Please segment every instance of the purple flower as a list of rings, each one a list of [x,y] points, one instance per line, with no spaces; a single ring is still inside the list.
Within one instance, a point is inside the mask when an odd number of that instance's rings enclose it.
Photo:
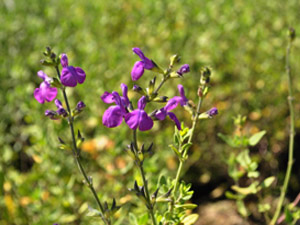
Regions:
[[[150,130],[153,126],[153,120],[147,114],[144,110],[144,109],[146,105],[146,101],[147,101],[145,96],[143,96],[139,99],[138,104],[138,109],[126,114],[125,117],[125,121],[130,128],[134,130],[136,130],[138,127],[140,131],[145,131]]]
[[[56,111],[58,114],[59,115],[63,115],[61,116],[65,117],[69,114],[67,112],[62,105],[61,101],[57,99],[55,100],[55,104],[58,110]]]
[[[115,106],[111,106],[105,111],[103,115],[102,122],[105,126],[110,128],[119,126],[122,122],[123,121],[123,117],[127,114],[127,108],[130,104],[127,94],[128,92],[128,88],[125,84],[121,84],[121,87],[123,94],[122,98],[117,92],[113,91],[112,93],[106,92],[101,96],[102,101],[105,103],[109,104],[113,103],[117,104]]]
[[[177,118],[175,114],[171,112],[170,111],[176,108],[178,105],[179,103],[182,107],[183,106],[187,105],[188,101],[188,99],[186,98],[183,86],[180,83],[178,86],[178,91],[179,89],[180,96],[175,96],[168,101],[165,107],[162,108],[155,113],[155,117],[159,120],[163,120],[168,116],[174,121],[176,126],[177,126],[178,130],[181,130],[181,126],[180,122]]]
[[[50,102],[56,97],[57,93],[57,89],[53,87],[50,86],[51,77],[50,79],[43,71],[40,71],[36,74],[38,74],[38,76],[44,80],[40,85],[40,87],[35,89],[34,94],[35,99],[39,102],[39,103],[44,104],[45,101]]]
[[[50,119],[55,120],[59,119],[59,116],[57,112],[52,110],[46,110],[45,112],[45,116],[49,117]]]
[[[141,50],[138,48],[136,47],[132,49],[134,53],[138,55],[140,57],[141,61],[137,61],[133,67],[132,71],[131,72],[131,76],[133,81],[135,81],[139,79],[143,74],[144,73],[144,69],[150,70],[156,66],[149,58],[145,57],[145,56]]]
[[[75,67],[71,66],[68,65],[68,59],[66,54],[62,54],[61,57],[61,64],[63,68],[62,70],[60,80],[61,78],[61,83],[65,86],[74,87],[78,84],[77,83],[81,84],[85,81],[86,75],[84,71],[79,67]]]
[[[169,111],[177,107],[179,103],[182,106],[184,106],[188,104],[188,100],[185,95],[184,87],[180,84],[178,86],[178,91],[179,89],[180,96],[175,96],[169,100],[166,106],[169,110]]]
[[[211,108],[208,112],[207,110],[207,113],[209,117],[210,118],[211,118],[216,115],[218,114],[218,109],[215,107]]]
[[[181,66],[181,68],[176,72],[181,76],[186,73],[190,72],[190,69],[188,64],[185,64]]]

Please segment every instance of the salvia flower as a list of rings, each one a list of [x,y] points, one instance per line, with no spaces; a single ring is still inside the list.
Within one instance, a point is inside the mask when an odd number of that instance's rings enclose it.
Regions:
[[[140,57],[141,61],[138,61],[135,63],[131,72],[131,76],[133,81],[137,81],[143,74],[144,73],[144,69],[150,70],[156,66],[149,58],[147,58],[139,48],[136,47],[132,49],[134,53],[138,55]]]
[[[185,64],[181,66],[181,68],[177,71],[177,75],[178,74],[181,76],[183,76],[183,74],[190,72],[190,69],[188,64]]]
[[[59,113],[57,114],[62,116],[65,117],[68,115],[68,114],[64,107],[62,105],[61,101],[57,99],[55,100],[55,104],[58,110],[55,112]]]
[[[102,123],[107,127],[111,128],[119,126],[122,122],[124,117],[127,113],[127,107],[129,107],[130,103],[127,95],[128,91],[128,87],[124,84],[121,84],[123,94],[122,98],[117,92],[113,91],[112,93],[106,92],[101,96],[101,98],[103,102],[109,104],[113,103],[117,104],[114,106],[110,106],[104,113],[102,119]]]
[[[138,109],[126,114],[125,117],[125,121],[130,128],[134,130],[136,130],[138,127],[140,131],[145,131],[150,130],[153,126],[153,121],[144,110],[147,101],[145,96],[143,96],[139,99],[138,104]]]
[[[170,111],[176,108],[178,105],[179,104],[182,106],[184,106],[188,104],[188,100],[185,95],[184,88],[180,83],[178,86],[178,91],[179,89],[180,96],[175,96],[168,101],[165,107],[162,108],[155,113],[155,118],[159,120],[163,120],[168,116],[174,121],[176,126],[177,126],[178,130],[181,130],[181,126],[180,121],[179,121],[174,113]]]
[[[59,115],[56,111],[50,110],[46,110],[45,112],[45,116],[46,116],[53,120],[57,120],[61,117]]]
[[[178,86],[178,91],[179,89],[180,96],[175,96],[168,101],[167,105],[169,109],[170,110],[171,110],[177,107],[178,103],[179,104],[182,106],[184,106],[188,104],[188,100],[186,96],[185,95],[184,87],[180,84]]]
[[[60,80],[61,78],[61,83],[65,86],[73,87],[77,86],[77,83],[81,84],[85,81],[86,77],[86,75],[84,71],[79,67],[77,67],[69,66],[68,61],[67,55],[66,54],[62,54],[61,57],[61,64],[63,68],[62,70]]]
[[[37,74],[38,76],[44,80],[40,85],[38,89],[37,87],[34,92],[34,96],[37,101],[42,104],[44,104],[45,101],[50,102],[57,96],[57,89],[53,87],[51,87],[50,82],[51,82],[51,78],[48,77],[43,71],[39,71]]]

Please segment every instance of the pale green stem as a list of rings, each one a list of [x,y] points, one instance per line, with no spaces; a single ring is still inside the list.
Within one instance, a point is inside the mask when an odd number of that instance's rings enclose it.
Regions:
[[[291,174],[293,162],[294,137],[295,133],[295,127],[294,123],[295,119],[293,101],[292,79],[291,75],[291,71],[289,62],[289,58],[291,45],[291,41],[289,41],[286,51],[286,71],[288,78],[288,85],[289,93],[288,100],[290,115],[290,124],[289,145],[289,152],[287,168],[285,177],[278,203],[276,209],[275,213],[271,221],[270,225],[275,225],[277,220],[278,220],[282,207],[285,197],[289,182]]]

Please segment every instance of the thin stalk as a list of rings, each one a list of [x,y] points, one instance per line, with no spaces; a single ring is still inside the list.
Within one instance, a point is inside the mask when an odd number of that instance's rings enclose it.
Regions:
[[[290,115],[290,124],[289,145],[289,152],[287,168],[285,177],[281,192],[277,206],[275,213],[271,221],[270,225],[275,225],[278,218],[280,214],[285,197],[289,182],[291,174],[293,162],[294,137],[295,133],[295,127],[294,123],[295,119],[293,101],[292,79],[290,66],[289,59],[291,44],[291,40],[290,40],[287,47],[286,52],[286,71],[288,78],[288,85],[289,93],[288,100]]]
[[[111,224],[110,220],[105,218],[105,212],[103,207],[93,186],[92,182],[88,177],[81,163],[80,158],[80,153],[78,148],[77,147],[76,142],[74,129],[73,124],[73,119],[72,114],[68,100],[66,93],[64,89],[62,89],[63,94],[64,98],[67,108],[67,110],[69,114],[68,122],[69,122],[70,131],[72,138],[73,147],[72,149],[74,156],[74,158],[79,169],[86,182],[94,197],[102,214],[101,218],[105,224],[109,225]],[[57,66],[56,68],[57,74],[60,79],[60,72]]]
[[[196,113],[193,118],[193,122],[191,130],[191,133],[188,140],[188,142],[189,144],[192,140],[195,129],[198,119],[198,118],[200,114],[200,110],[203,100],[204,97],[202,96],[200,97],[199,98]],[[180,160],[180,163],[177,172],[175,180],[174,189],[173,193],[176,194],[179,184],[179,180],[182,172],[184,160]],[[187,150],[183,152],[182,158],[185,158],[187,154],[188,151]]]
[[[147,181],[145,176],[145,172],[144,171],[142,162],[139,160],[137,156],[136,157],[138,161],[137,165],[138,165],[142,178],[144,187],[145,189],[146,200],[148,205],[147,206],[148,210],[152,220],[153,224],[153,225],[157,225],[157,223],[154,214],[153,206],[150,199],[150,195],[149,193]],[[136,150],[137,151],[138,151],[137,140],[136,130],[133,130],[133,140],[134,146]]]

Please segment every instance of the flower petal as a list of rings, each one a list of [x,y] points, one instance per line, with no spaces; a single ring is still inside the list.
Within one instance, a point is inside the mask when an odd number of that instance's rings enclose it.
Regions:
[[[120,106],[110,106],[104,113],[102,118],[102,122],[105,126],[110,128],[119,126],[122,122],[123,118],[122,110],[121,110]]]
[[[141,61],[137,61],[134,65],[131,72],[131,76],[133,81],[136,81],[143,75],[144,71],[144,63]]]
[[[114,96],[110,93],[106,91],[105,91],[103,95],[101,97],[102,101],[105,103],[109,104],[114,103]]]
[[[153,120],[149,117],[145,111],[141,110],[140,113],[141,114],[139,124],[139,130],[141,131],[145,131],[150,130],[153,126]]]
[[[69,67],[65,67],[62,69],[61,76],[61,82],[64,86],[75,87],[77,84],[77,73],[74,67],[68,66]]]
[[[124,107],[125,107],[129,106],[130,102],[128,96],[128,89],[127,85],[122,83],[121,86],[123,97],[121,97],[122,101],[124,105]]]
[[[180,122],[177,118],[175,114],[173,112],[169,112],[167,113],[171,120],[172,119],[174,121],[176,126],[178,130],[181,130],[181,126]]]
[[[174,96],[173,98],[169,99],[169,100],[164,108],[165,108],[166,111],[170,111],[177,107],[180,102],[181,102],[182,98],[178,96]]]
[[[37,101],[41,104],[44,104],[45,100],[43,96],[42,97],[40,88],[36,88],[34,91],[34,96]]]
[[[141,50],[141,49],[136,47],[132,49],[134,53],[138,55],[140,57],[144,64],[143,67],[148,70],[153,69],[151,68],[155,67],[155,65],[149,58],[145,57],[145,56]]]
[[[143,96],[139,99],[138,104],[138,109],[143,110],[144,110],[145,106],[146,106],[147,100],[145,96]]]
[[[140,115],[141,117],[140,112],[140,110],[136,109],[138,110],[135,110],[130,113],[126,114],[125,119],[125,121],[130,128],[134,130],[137,129],[138,125],[139,126]]]
[[[85,75],[84,69],[83,71],[80,67],[76,67],[75,69],[77,74],[77,79],[78,83],[82,84],[84,82],[86,78],[86,73]]]
[[[179,83],[178,88],[179,92],[182,99],[181,103],[180,101],[181,106],[187,105],[188,101],[188,100],[185,95],[184,87],[180,84]]]
[[[53,87],[48,87],[45,97],[46,101],[50,102],[56,98],[57,94],[57,89]]]
[[[166,110],[163,108],[162,108],[155,113],[155,117],[159,120],[164,120],[166,118],[167,114]]]

